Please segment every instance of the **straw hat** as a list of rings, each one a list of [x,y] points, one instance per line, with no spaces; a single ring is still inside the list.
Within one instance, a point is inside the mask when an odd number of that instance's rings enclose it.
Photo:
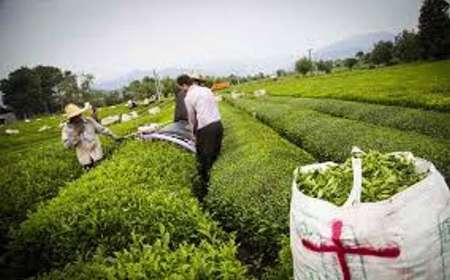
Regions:
[[[189,76],[189,77],[194,80],[201,81],[206,81],[206,78],[203,76],[197,73],[192,73],[187,75]]]
[[[69,104],[65,106],[65,112],[64,116],[66,119],[70,119],[77,116],[81,115],[85,110],[86,112],[86,108],[81,109],[76,105],[72,103]]]

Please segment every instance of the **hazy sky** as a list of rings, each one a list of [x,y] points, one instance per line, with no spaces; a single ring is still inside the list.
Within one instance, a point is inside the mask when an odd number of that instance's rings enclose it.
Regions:
[[[353,35],[381,31],[396,32],[404,28],[416,28],[419,8],[423,0],[317,0],[313,1],[299,0],[243,0],[237,1],[211,0],[53,0],[0,0],[0,78],[6,77],[7,73],[22,65],[51,64],[78,72],[92,72],[98,80],[112,79],[134,69],[146,69],[172,67],[199,67],[217,61],[242,61],[289,55],[303,55],[308,47],[318,48]]]

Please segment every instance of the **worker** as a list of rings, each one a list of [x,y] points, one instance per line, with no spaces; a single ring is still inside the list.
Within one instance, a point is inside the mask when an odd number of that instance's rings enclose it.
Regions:
[[[184,100],[188,116],[189,123],[196,141],[196,146],[198,166],[198,170],[201,181],[200,188],[196,193],[201,201],[207,195],[210,170],[220,153],[223,134],[223,128],[216,98],[209,88],[200,86],[195,84],[192,78],[187,75],[182,75],[177,78],[177,85],[186,95]]]
[[[129,109],[133,109],[133,108],[137,107],[137,102],[136,102],[134,97],[130,99],[127,103],[127,105]]]
[[[188,122],[188,117],[184,100],[185,98],[186,93],[184,91],[180,90],[175,95],[175,105],[174,118],[174,122]]]
[[[206,81],[205,77],[201,75],[196,73],[193,73],[188,75],[193,81],[193,84],[203,86],[206,82]]]
[[[92,111],[91,116],[96,122],[100,122],[99,121],[97,113],[97,109],[96,105],[92,105],[91,108]]]
[[[174,122],[186,122],[188,121],[188,117],[184,100],[186,94],[187,93],[181,90],[175,95],[175,105]],[[194,85],[200,85],[205,82],[205,79],[200,75],[195,73],[187,75],[192,79]]]
[[[87,171],[94,167],[103,157],[103,153],[97,133],[109,136],[118,142],[122,140],[109,130],[98,123],[90,117],[83,117],[82,114],[86,109],[81,109],[74,104],[68,104],[65,108],[65,117],[67,121],[64,125],[62,131],[62,141],[65,148],[75,148],[78,160],[85,170]]]
[[[187,93],[181,90],[175,95],[175,107],[174,118],[174,122],[181,122],[188,121],[188,117],[184,100],[186,94]],[[194,85],[200,85],[205,82],[205,79],[200,75],[195,73],[187,75],[192,79]]]

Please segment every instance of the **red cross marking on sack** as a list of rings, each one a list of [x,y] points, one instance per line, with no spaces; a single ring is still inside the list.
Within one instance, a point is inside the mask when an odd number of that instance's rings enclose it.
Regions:
[[[400,249],[394,246],[392,247],[386,247],[377,249],[369,247],[344,246],[340,239],[343,225],[342,221],[337,220],[333,222],[332,227],[332,244],[321,244],[317,245],[305,239],[301,240],[304,247],[312,251],[317,252],[324,252],[336,253],[343,276],[343,280],[350,280],[351,278],[350,272],[345,256],[347,254],[351,254],[365,256],[373,256],[387,258],[397,258],[400,254]]]

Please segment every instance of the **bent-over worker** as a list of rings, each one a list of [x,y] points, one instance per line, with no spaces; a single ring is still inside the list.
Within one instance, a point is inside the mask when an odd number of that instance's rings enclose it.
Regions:
[[[177,83],[180,89],[187,93],[184,99],[188,116],[188,121],[196,140],[196,145],[198,166],[198,170],[201,181],[201,188],[198,194],[200,201],[206,196],[208,189],[209,173],[220,152],[223,134],[223,128],[217,102],[214,95],[209,88],[204,87],[194,84],[193,80],[187,75],[182,75],[177,78]]]
[[[86,171],[91,169],[99,161],[103,158],[103,153],[100,141],[97,135],[99,133],[110,137],[117,141],[121,140],[108,129],[99,124],[93,119],[89,117],[83,117],[82,114],[85,110],[80,108],[74,104],[68,104],[65,108],[65,116],[67,121],[62,128],[62,141],[65,148],[75,148],[78,160]]]
[[[186,92],[182,91],[177,92],[175,96],[175,105],[174,118],[174,122],[179,122],[181,121],[188,122],[188,116],[184,100],[185,98]]]

